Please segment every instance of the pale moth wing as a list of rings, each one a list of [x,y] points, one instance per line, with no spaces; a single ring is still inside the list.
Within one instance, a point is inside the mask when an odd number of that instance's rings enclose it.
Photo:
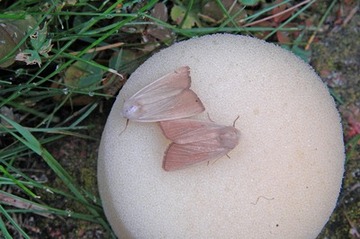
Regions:
[[[145,122],[153,122],[177,119],[189,117],[203,112],[205,109],[201,101],[196,94],[196,93],[189,89],[191,85],[190,70],[189,66],[183,66],[173,72],[166,75],[146,86],[125,101],[122,113],[124,117],[132,121]]]
[[[239,144],[239,132],[235,127],[219,125],[215,123],[189,119],[181,119],[177,120],[159,122],[160,127],[165,135],[169,140],[173,141],[166,150],[163,161],[163,169],[166,171],[172,171],[184,168],[203,161],[207,161],[219,158],[227,154]]]

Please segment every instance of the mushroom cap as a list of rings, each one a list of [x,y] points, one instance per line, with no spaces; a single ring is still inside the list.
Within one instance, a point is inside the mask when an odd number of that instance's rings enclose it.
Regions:
[[[152,56],[134,72],[119,94],[106,123],[99,150],[98,169],[99,190],[106,215],[115,233],[122,238],[315,238],[324,226],[333,210],[340,190],[344,167],[344,149],[340,119],[333,100],[319,77],[310,66],[290,52],[275,45],[249,37],[226,34],[216,34],[192,39],[175,44]],[[124,100],[158,78],[185,64],[191,67],[192,87],[206,107],[206,111],[194,117],[205,121],[210,119],[219,124],[230,125],[239,116],[235,126],[240,132],[239,145],[226,156],[214,161],[201,163],[185,169],[167,173],[161,167],[164,153],[170,142],[163,135],[157,123],[147,123],[131,122],[122,134],[126,121],[121,115]]]

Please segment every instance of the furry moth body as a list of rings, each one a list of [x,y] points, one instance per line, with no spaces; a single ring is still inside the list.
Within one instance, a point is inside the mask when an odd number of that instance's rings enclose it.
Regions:
[[[125,101],[122,113],[123,117],[133,121],[144,122],[153,122],[171,120],[189,117],[203,112],[205,109],[201,101],[195,93],[189,89],[191,85],[190,70],[189,66],[184,66],[177,69],[173,72],[165,75],[152,83],[146,86]]]
[[[165,153],[162,166],[165,171],[172,171],[184,168],[191,165],[201,162],[219,158],[225,155],[237,146],[239,142],[239,136],[240,132],[234,127],[220,125],[215,123],[189,119],[178,119],[180,120],[175,120],[159,122],[160,127],[162,130],[165,137],[174,142],[172,142],[168,147]]]

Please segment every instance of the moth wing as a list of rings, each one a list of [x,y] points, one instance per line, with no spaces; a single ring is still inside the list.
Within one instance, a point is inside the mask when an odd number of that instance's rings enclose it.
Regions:
[[[172,171],[184,168],[201,162],[219,158],[227,154],[231,149],[223,147],[217,140],[208,140],[203,141],[187,144],[181,144],[171,143],[165,153],[162,167],[166,171]]]
[[[220,125],[210,122],[206,122],[197,120],[187,119],[179,119],[177,120],[163,121],[159,122],[160,127],[162,130],[165,137],[174,142],[178,144],[184,144],[206,140],[212,139],[216,138],[223,128],[227,128],[229,126],[224,126]]]
[[[142,104],[147,103],[151,103],[156,102],[169,97],[174,96],[186,89],[189,89],[191,85],[190,70],[189,66],[183,66],[170,73],[163,76],[150,84],[146,86],[129,98],[130,101],[134,102],[138,102]]]
[[[205,109],[201,101],[195,93],[189,89],[191,82],[189,74],[189,66],[185,66],[178,69],[174,72],[166,75],[147,86],[125,101],[123,108],[123,116],[131,120],[142,122],[151,122],[189,117],[195,115],[204,111]]]
[[[171,97],[166,98],[156,102],[150,103],[145,103],[138,106],[137,111],[134,118],[129,118],[135,121],[144,122],[151,122],[164,121],[176,119],[189,117],[200,113],[206,110],[201,101],[195,93],[191,90],[187,89],[176,95]]]

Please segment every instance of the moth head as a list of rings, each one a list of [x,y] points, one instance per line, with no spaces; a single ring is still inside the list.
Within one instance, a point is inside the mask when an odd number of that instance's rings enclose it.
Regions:
[[[124,118],[130,119],[134,119],[138,118],[141,114],[141,105],[136,103],[133,103],[125,102],[123,108],[122,114]]]

